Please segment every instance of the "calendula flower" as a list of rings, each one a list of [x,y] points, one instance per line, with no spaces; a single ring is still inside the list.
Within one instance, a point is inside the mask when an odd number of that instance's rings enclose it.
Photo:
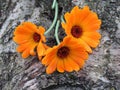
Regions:
[[[84,50],[84,46],[76,41],[77,40],[72,39],[72,37],[65,37],[62,42],[58,45],[53,47],[54,48],[50,48],[46,51],[46,55],[42,60],[42,65],[43,63],[46,67],[47,65],[46,72],[47,74],[51,74],[52,73],[56,70],[59,72],[63,72],[65,71],[72,72],[73,70],[77,71],[81,68],[83,67],[85,61],[88,57],[88,55],[85,49]]]
[[[91,11],[90,11],[88,6],[86,6],[82,9],[78,9],[80,8],[77,6],[75,6],[69,14],[68,12],[64,15],[66,22],[62,22],[62,26],[64,29],[67,35],[69,35],[73,37],[75,38],[73,39],[75,39],[82,43],[88,52],[90,53],[92,52],[91,47],[94,48],[99,44],[99,40],[101,37],[101,35],[96,31],[100,28],[101,22],[100,18],[99,20],[97,14]]]
[[[45,30],[42,26],[38,27],[34,24],[30,22],[24,22],[17,27],[16,28],[14,32],[14,35],[13,40],[18,44],[20,45],[17,47],[17,51],[22,53],[22,57],[25,58],[26,58],[30,55],[36,55],[35,49],[37,45],[37,51],[39,51],[38,56],[41,57],[43,56],[45,51],[47,48],[47,47],[44,43],[46,40],[44,34]]]

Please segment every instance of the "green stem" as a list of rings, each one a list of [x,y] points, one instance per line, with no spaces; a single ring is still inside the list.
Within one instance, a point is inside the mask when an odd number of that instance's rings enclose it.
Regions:
[[[46,36],[53,28],[54,27],[57,20],[58,14],[58,3],[56,1],[55,8],[55,16],[52,24],[49,28],[45,33]]]
[[[54,0],[52,5],[52,9],[54,9],[55,8],[56,0]]]
[[[55,29],[55,37],[58,45],[59,43],[60,45],[60,43],[58,35],[58,30],[60,23],[60,21],[58,19]]]
[[[63,15],[61,15],[61,22],[64,22],[65,24],[65,20],[63,19]]]

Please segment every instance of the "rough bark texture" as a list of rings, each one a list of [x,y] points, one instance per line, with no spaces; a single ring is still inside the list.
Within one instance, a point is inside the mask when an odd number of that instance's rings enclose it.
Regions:
[[[63,15],[66,11],[70,11],[71,9],[74,5],[78,5],[81,7],[85,5],[89,5],[91,9],[92,10],[98,13],[99,17],[102,21],[102,26],[100,32],[102,35],[101,42],[99,46],[95,49],[94,49],[92,54],[89,57],[83,69],[78,72],[67,73],[67,72],[63,73],[63,74],[56,72],[54,74],[48,75],[45,72],[45,67],[39,62],[37,57],[36,56],[27,58],[28,59],[22,59],[20,53],[17,53],[15,48],[18,46],[13,42],[12,38],[13,36],[13,32],[16,26],[21,22],[26,21],[30,21],[38,25],[42,25],[43,26],[47,29],[51,24],[54,17],[54,10],[50,10],[51,6],[53,0],[0,0],[0,90],[120,90],[120,1],[118,0],[63,0],[59,0],[59,15],[63,13]],[[53,36],[53,35],[52,31],[51,34],[47,37],[49,38],[47,44],[49,45],[53,45],[55,44],[55,40]],[[64,35],[63,31],[62,33],[61,31],[60,35]],[[62,30],[61,28],[59,31]]]

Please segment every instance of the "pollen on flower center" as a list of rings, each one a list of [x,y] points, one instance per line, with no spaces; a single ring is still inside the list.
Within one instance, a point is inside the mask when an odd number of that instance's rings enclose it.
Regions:
[[[33,35],[33,39],[35,42],[39,42],[39,41],[41,37],[38,33],[34,33]]]
[[[70,52],[69,48],[64,46],[64,47],[59,48],[57,54],[58,57],[63,58],[67,57],[69,54],[69,50]]]
[[[82,34],[82,28],[78,26],[73,26],[71,30],[71,34],[76,38],[79,38]]]

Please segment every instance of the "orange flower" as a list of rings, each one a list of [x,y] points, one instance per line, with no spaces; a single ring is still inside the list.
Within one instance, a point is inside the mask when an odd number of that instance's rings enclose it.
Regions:
[[[46,69],[47,74],[51,74],[52,73],[57,69],[57,71],[62,72],[66,71],[71,72],[74,70],[77,71],[81,68],[83,67],[85,61],[88,57],[88,55],[83,46],[71,37],[65,37],[63,41],[64,42],[62,42],[57,46],[52,47],[54,48],[50,48],[46,51],[46,55],[42,60],[42,64],[43,64],[48,67]]]
[[[17,47],[17,51],[20,52],[22,52],[22,57],[25,58],[26,58],[30,55],[34,55],[36,54],[35,50],[36,46],[38,46],[37,49],[37,51],[39,51],[38,55],[39,57],[43,56],[45,51],[47,47],[44,43],[46,40],[44,34],[45,30],[42,26],[38,27],[34,24],[30,22],[24,22],[16,28],[14,34],[13,40],[18,44],[20,45]]]
[[[62,22],[62,26],[65,30],[66,34],[71,36],[75,38],[77,40],[82,43],[88,52],[91,53],[92,51],[90,47],[96,48],[95,47],[99,44],[99,40],[101,37],[101,35],[96,31],[100,28],[101,22],[100,18],[99,20],[97,14],[91,11],[90,11],[88,6],[86,6],[82,9],[78,9],[80,8],[77,6],[75,6],[69,14],[68,12],[64,15],[66,22],[64,22],[66,23]]]

